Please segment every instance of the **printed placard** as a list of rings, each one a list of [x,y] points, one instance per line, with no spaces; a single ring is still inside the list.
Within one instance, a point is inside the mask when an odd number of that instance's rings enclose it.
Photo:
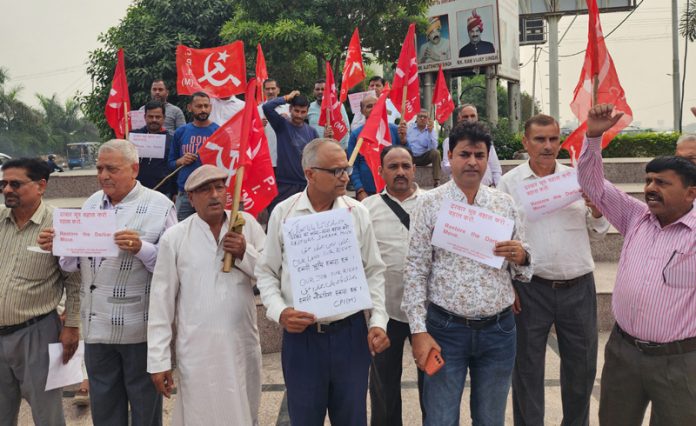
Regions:
[[[134,133],[129,133],[129,140],[138,148],[138,154],[140,158],[155,158],[160,159],[164,158],[166,143],[166,135],[162,134],[156,134]]]
[[[53,254],[57,256],[84,257],[118,257],[119,250],[114,240],[114,234],[117,228],[117,224],[114,210],[88,210],[66,209],[54,209],[53,218],[53,225],[55,233],[53,243]]]
[[[142,110],[137,110],[129,111],[129,116],[131,124],[131,130],[139,129],[143,128],[146,124],[145,117],[145,113],[144,109]]]
[[[452,200],[444,200],[436,221],[431,241],[433,245],[465,257],[495,268],[502,268],[504,257],[494,255],[494,251],[496,242],[510,240],[514,229],[514,221],[479,207]]]
[[[312,313],[319,319],[370,308],[372,304],[352,217],[348,209],[337,209],[319,213],[287,219],[283,225],[284,246],[288,257],[288,264],[292,284],[294,309]]]
[[[577,172],[574,168],[565,171],[530,181],[525,181],[516,187],[516,197],[520,204],[523,208],[529,221],[536,221],[565,207],[582,198],[582,191],[577,180]]]

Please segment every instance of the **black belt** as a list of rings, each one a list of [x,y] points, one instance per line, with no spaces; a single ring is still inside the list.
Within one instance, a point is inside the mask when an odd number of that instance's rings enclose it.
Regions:
[[[357,317],[359,315],[364,315],[363,311],[361,311],[340,320],[334,321],[330,323],[321,323],[317,322],[314,326],[310,327],[315,329],[317,333],[329,333],[337,331],[346,326],[350,324],[352,319]]]
[[[7,326],[0,326],[0,336],[8,335],[34,324],[40,321],[50,315],[53,311],[30,319],[29,320],[19,324]]]
[[[621,337],[644,354],[657,356],[662,355],[672,355],[688,353],[696,351],[696,337],[687,338],[683,340],[665,343],[655,343],[635,338],[624,331],[616,324],[615,326],[616,330]]]
[[[474,329],[480,329],[489,324],[497,320],[506,314],[511,312],[511,306],[508,307],[496,314],[491,316],[478,318],[467,318],[453,313],[431,302],[430,306],[435,310],[444,315],[448,316],[451,321],[465,325]]]
[[[570,288],[580,283],[584,279],[588,276],[592,274],[592,272],[586,274],[572,279],[566,280],[550,280],[534,275],[531,281],[540,283],[550,287],[554,289]]]

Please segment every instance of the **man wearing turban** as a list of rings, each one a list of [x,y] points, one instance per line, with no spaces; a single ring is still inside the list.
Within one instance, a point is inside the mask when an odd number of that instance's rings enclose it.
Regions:
[[[445,61],[450,59],[450,50],[449,39],[442,37],[442,26],[441,17],[437,16],[429,18],[428,27],[426,33],[427,41],[419,48],[418,60],[420,63],[429,62],[438,62]],[[447,26],[446,15],[443,18],[445,21],[444,25]]]
[[[481,34],[484,28],[482,19],[481,18],[474,9],[471,16],[467,20],[467,29],[470,41],[470,42],[459,50],[459,57],[477,56],[480,55],[495,53],[495,46],[490,42],[481,40]]]

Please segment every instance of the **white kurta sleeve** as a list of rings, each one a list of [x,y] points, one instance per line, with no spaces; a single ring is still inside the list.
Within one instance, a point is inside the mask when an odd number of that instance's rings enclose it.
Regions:
[[[164,234],[160,240],[158,255],[153,274],[151,286],[148,326],[147,340],[148,346],[147,372],[152,373],[167,371],[172,369],[170,345],[172,338],[172,325],[175,319],[177,295],[179,291],[180,281],[176,262],[177,258],[177,238],[178,232],[173,232],[171,228]]]
[[[282,259],[283,255],[282,250],[282,215],[278,212],[274,212],[270,218],[268,225],[268,234],[265,241],[264,248],[259,260],[256,265],[255,272],[258,287],[262,301],[267,310],[267,317],[272,320],[279,323],[282,311],[288,307],[283,298],[281,290]]]
[[[258,260],[263,250],[266,236],[260,224],[249,214],[243,213],[246,222],[243,228],[243,233],[246,240],[246,249],[243,260],[235,259],[235,266],[251,278],[252,285],[256,283],[255,268]]]

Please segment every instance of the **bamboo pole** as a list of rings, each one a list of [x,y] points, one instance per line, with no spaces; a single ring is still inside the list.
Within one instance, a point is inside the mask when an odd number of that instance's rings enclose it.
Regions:
[[[128,106],[126,102],[123,103],[124,113],[124,127],[125,139],[128,140],[129,136],[129,119],[128,115],[129,111],[128,110]]]
[[[167,181],[178,173],[182,168],[186,166],[187,165],[183,164],[182,165],[176,168],[173,172],[166,176],[154,187],[153,186],[153,190],[157,190],[159,188]]]
[[[241,191],[243,180],[245,166],[241,165],[237,170],[235,178],[235,184],[233,198],[232,211],[229,220],[228,232],[235,231],[233,232],[241,233],[244,224],[244,220],[239,213],[239,204],[241,197]],[[231,271],[233,263],[233,259],[231,254],[226,252],[224,258],[223,268],[222,271],[226,273]]]
[[[349,160],[349,166],[351,166],[352,167],[356,159],[359,152],[361,146],[363,142],[363,138],[359,137],[357,141],[356,145],[353,151]]]

